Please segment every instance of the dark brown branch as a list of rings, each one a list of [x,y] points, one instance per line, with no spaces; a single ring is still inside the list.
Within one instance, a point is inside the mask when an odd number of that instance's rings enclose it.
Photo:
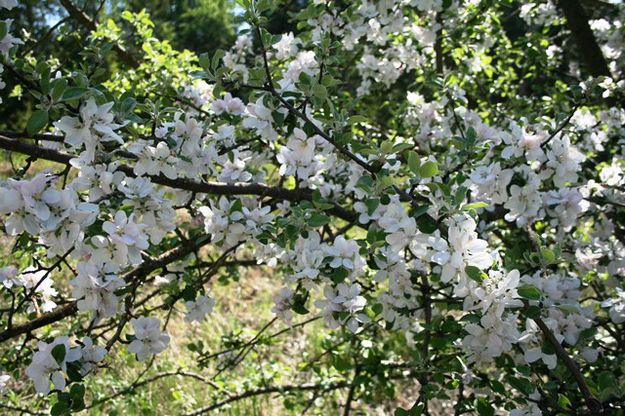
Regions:
[[[543,334],[546,339],[553,347],[558,357],[562,361],[573,376],[588,408],[592,414],[600,414],[603,409],[601,404],[591,393],[577,365],[564,349],[560,343],[546,324],[541,318],[535,318],[534,320],[543,333]]]
[[[350,384],[350,385],[344,411],[342,416],[349,416],[351,411],[351,404],[354,398],[355,392],[357,385],[356,380],[360,373],[361,367],[356,363],[354,375]]]
[[[8,330],[0,333],[0,342],[2,342],[23,334],[28,333],[37,329],[61,320],[76,313],[78,311],[76,302],[72,302],[51,312],[45,314],[22,325],[15,326]]]
[[[568,116],[556,129],[541,145],[541,147],[546,145],[547,144],[566,127],[570,122],[580,105],[581,104],[576,104]]]
[[[340,153],[360,166],[368,172],[374,177],[376,177],[382,166],[375,166],[369,163],[352,152],[345,146],[337,142],[334,138],[319,127],[305,114],[296,108],[279,93],[274,87],[269,66],[266,50],[259,30],[257,27],[265,71],[266,81],[265,86],[261,89],[272,95],[294,115],[304,122],[309,124],[315,132],[329,143]],[[409,202],[416,208],[420,208],[418,203],[409,192],[401,189],[394,184],[392,187],[399,196],[401,201]],[[423,216],[427,218],[432,222],[437,221],[426,212]],[[442,224],[441,229],[446,228]]]
[[[146,261],[135,269],[124,276],[124,280],[129,281],[142,277],[175,261],[182,259],[196,250],[200,247],[208,243],[208,239],[202,238],[193,243],[179,246],[163,254],[159,257],[155,259]],[[42,327],[61,320],[78,312],[77,306],[77,302],[74,301],[49,313],[43,315],[24,324],[16,326],[10,329],[0,333],[0,342],[2,342],[20,335],[33,331]]]
[[[215,195],[257,195],[263,197],[269,197],[292,202],[298,202],[306,200],[312,200],[312,193],[305,189],[297,189],[291,190],[279,187],[273,187],[258,183],[246,184],[232,184],[208,182],[200,182],[185,178],[170,179],[162,175],[152,176],[146,175],[153,183],[193,192]],[[74,156],[54,150],[45,148],[6,137],[0,135],[0,149],[21,153],[37,158],[68,165]],[[356,214],[335,203],[334,207],[325,211],[348,222],[354,222],[357,218]],[[135,176],[132,166],[124,165],[119,165],[117,169],[131,177]]]
[[[66,9],[70,16],[83,26],[90,31],[95,31],[97,27],[96,21],[94,21],[81,10],[70,0],[60,0],[61,5]],[[116,43],[113,48],[122,61],[133,68],[138,68],[139,63],[129,52]]]

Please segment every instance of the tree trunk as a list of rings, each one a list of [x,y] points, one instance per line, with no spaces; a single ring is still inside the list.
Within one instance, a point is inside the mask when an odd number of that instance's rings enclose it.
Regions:
[[[594,76],[611,76],[609,68],[601,50],[588,23],[588,18],[579,0],[558,0],[558,6],[562,11],[566,19],[568,28],[572,33],[577,45],[580,59],[583,63],[589,73]]]

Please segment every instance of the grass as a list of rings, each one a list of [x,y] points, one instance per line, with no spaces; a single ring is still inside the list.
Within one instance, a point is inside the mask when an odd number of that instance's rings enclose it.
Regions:
[[[158,356],[152,368],[145,374],[146,378],[165,371],[186,370],[209,378],[218,372],[216,363],[212,363],[206,368],[200,368],[196,355],[186,346],[190,343],[203,342],[206,351],[213,352],[223,349],[222,339],[230,334],[242,333],[249,341],[271,318],[272,295],[281,282],[268,271],[253,267],[242,274],[238,282],[225,285],[217,284],[213,286],[212,294],[218,302],[214,312],[200,324],[189,324],[182,319],[182,313],[174,314],[168,328],[171,338],[170,348]],[[261,385],[265,379],[272,385],[293,384],[297,365],[302,357],[315,356],[321,352],[321,342],[326,334],[322,322],[318,321],[294,331],[270,347],[262,346],[252,353],[234,370],[223,373],[214,380],[234,395]],[[163,378],[134,390],[132,394],[121,396],[93,410],[88,414],[99,415],[170,415],[192,410],[226,398],[225,394],[217,392],[214,388],[191,377],[174,376]],[[94,397],[107,396],[130,385],[144,369],[145,364],[139,366],[124,346],[118,346],[111,356],[109,367],[88,378],[87,391],[91,391]],[[274,396],[257,396],[242,400],[225,409],[222,414],[231,415],[284,415],[293,413],[284,408],[282,401]],[[282,323],[275,323],[267,333],[272,333],[284,327]]]

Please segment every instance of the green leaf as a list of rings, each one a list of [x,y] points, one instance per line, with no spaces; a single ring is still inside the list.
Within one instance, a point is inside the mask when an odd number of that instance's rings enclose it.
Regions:
[[[549,264],[552,263],[556,260],[556,256],[553,250],[551,250],[547,248],[540,248],[540,253],[544,261]]]
[[[214,54],[211,61],[211,68],[213,71],[217,69],[221,60],[225,55],[225,51],[221,49],[217,49]]]
[[[323,100],[325,100],[328,96],[326,87],[320,84],[315,84],[312,89],[313,95],[317,98]]]
[[[8,29],[7,25],[5,21],[0,21],[0,39],[4,39],[4,38],[8,32]]]
[[[479,398],[477,401],[476,405],[476,409],[479,415],[482,416],[494,416],[495,412],[493,407],[490,404],[487,399],[483,398]]]
[[[478,282],[482,282],[483,280],[487,278],[487,276],[482,270],[475,266],[470,266],[470,265],[465,267],[465,271],[469,278]]]
[[[394,412],[394,416],[420,416],[422,413],[424,408],[423,404],[415,404],[411,409],[399,408],[397,408]]]
[[[59,401],[51,408],[50,413],[51,416],[61,416],[70,415],[71,413],[69,408],[68,403],[60,401]]]
[[[435,176],[438,172],[438,165],[436,162],[428,161],[419,167],[419,173],[421,177],[427,178]]]
[[[419,174],[420,173],[419,168],[420,170],[420,159],[417,153],[413,151],[409,151],[408,154],[407,160],[409,169],[415,174]]]
[[[475,210],[481,208],[487,207],[489,204],[485,202],[481,201],[476,202],[472,203],[471,203],[464,206],[462,209],[466,211],[471,210]]]
[[[616,387],[617,385],[616,379],[613,373],[609,371],[603,371],[599,374],[598,378],[598,382],[600,390],[612,389]]]
[[[67,363],[67,375],[70,380],[74,382],[79,382],[83,380],[83,378],[80,372],[81,368],[80,364],[77,362],[69,362],[71,363]]]
[[[367,207],[367,211],[368,215],[372,215],[380,204],[380,200],[378,199],[368,199],[364,202]]]
[[[383,305],[379,303],[375,303],[371,308],[375,315],[378,315],[382,313],[383,311]]]
[[[334,283],[338,284],[343,282],[347,277],[349,273],[348,272],[345,268],[341,267],[334,269],[330,276],[329,276]]]
[[[298,301],[297,302],[298,297],[296,297],[296,301],[295,299],[293,306],[292,304],[292,310],[296,313],[301,315],[305,315],[309,313],[309,310],[304,306],[304,302]]]
[[[324,214],[318,212],[314,212],[307,221],[307,225],[311,226],[309,227],[317,228],[327,224],[331,221],[330,217]]]
[[[65,101],[78,99],[82,97],[88,92],[88,88],[80,87],[70,87],[65,90],[62,99]]]
[[[27,124],[27,132],[32,135],[37,133],[43,129],[47,125],[49,120],[48,116],[48,112],[45,110],[36,110],[31,116]]]
[[[540,317],[541,315],[541,309],[539,306],[533,305],[526,309],[526,315],[530,318],[535,319]]]
[[[360,123],[365,123],[368,121],[367,117],[360,115],[356,115],[349,117],[348,122],[349,125],[352,125]]]
[[[53,85],[51,93],[51,97],[54,102],[59,101],[65,90],[67,88],[68,82],[66,79],[62,78],[52,82]]]
[[[85,389],[84,385],[80,384],[73,384],[71,387],[69,392],[72,403],[71,407],[73,411],[78,411],[83,410],[85,406],[84,399]]]
[[[533,385],[529,380],[522,378],[511,377],[508,381],[509,384],[516,389],[526,395],[528,395],[532,394],[534,390],[534,386]]]
[[[66,349],[64,344],[59,344],[52,348],[51,353],[51,354],[57,362],[57,363],[61,364],[64,360],[66,355]]]
[[[522,297],[526,299],[533,300],[538,300],[542,297],[542,293],[539,289],[534,286],[530,285],[523,285],[518,287],[518,294]]]

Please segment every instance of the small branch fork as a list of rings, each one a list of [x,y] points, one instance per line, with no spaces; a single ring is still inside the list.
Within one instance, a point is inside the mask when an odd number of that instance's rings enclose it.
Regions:
[[[124,276],[124,280],[128,282],[138,279],[156,270],[164,267],[171,263],[181,259],[192,253],[196,250],[209,242],[207,238],[201,238],[190,244],[182,245],[163,254],[159,257],[153,260],[147,260],[138,267]],[[43,315],[24,324],[14,326],[0,333],[0,343],[20,335],[29,333],[42,327],[61,320],[78,312],[77,302],[73,301],[49,313]]]

